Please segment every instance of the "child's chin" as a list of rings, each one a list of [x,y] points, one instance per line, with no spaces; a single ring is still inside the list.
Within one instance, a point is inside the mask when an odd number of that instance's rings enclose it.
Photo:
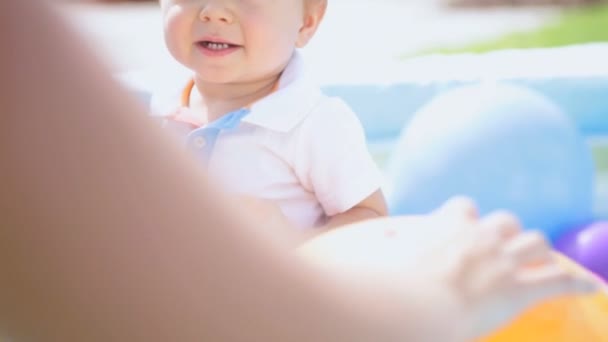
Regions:
[[[197,72],[199,80],[206,83],[232,83],[242,81],[239,77],[233,73],[227,72],[219,72],[216,70],[212,70],[204,69]]]

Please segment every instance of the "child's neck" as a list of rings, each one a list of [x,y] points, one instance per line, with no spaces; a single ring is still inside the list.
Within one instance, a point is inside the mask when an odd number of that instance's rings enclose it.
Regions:
[[[229,113],[247,106],[260,99],[272,93],[280,75],[280,74],[257,81],[242,83],[212,84],[202,81],[199,77],[195,77],[195,87],[193,93],[191,94],[192,108],[203,115],[206,122],[211,122]]]

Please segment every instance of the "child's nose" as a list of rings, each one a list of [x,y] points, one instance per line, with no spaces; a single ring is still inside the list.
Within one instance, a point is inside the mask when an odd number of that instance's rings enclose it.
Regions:
[[[220,1],[209,1],[201,10],[199,16],[200,20],[204,22],[218,22],[227,24],[231,24],[234,20],[233,16],[229,9],[222,5]]]

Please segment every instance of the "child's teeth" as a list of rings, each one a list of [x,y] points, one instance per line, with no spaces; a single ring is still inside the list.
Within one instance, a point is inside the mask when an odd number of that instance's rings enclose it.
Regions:
[[[222,49],[226,49],[230,46],[228,44],[224,43],[208,43],[208,47],[211,49],[218,50]]]

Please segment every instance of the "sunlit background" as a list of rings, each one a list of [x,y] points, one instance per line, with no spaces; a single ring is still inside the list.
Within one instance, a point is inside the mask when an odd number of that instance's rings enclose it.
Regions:
[[[608,57],[608,5],[607,1],[525,0],[330,0],[327,15],[317,36],[303,51],[314,77],[322,84],[392,83],[405,80],[422,83],[444,79],[497,78],[528,74],[545,77],[564,75],[596,75],[608,77],[608,59],[595,58],[593,63],[588,62],[588,51],[598,51]],[[66,5],[66,13],[83,32],[89,44],[104,56],[114,72],[140,87],[150,89],[166,89],[178,87],[189,74],[172,61],[163,45],[161,15],[156,1],[100,1]],[[593,137],[592,144],[598,173],[597,192],[597,212],[608,217],[608,145],[603,137]],[[370,144],[378,161],[383,166],[392,144]],[[518,55],[519,49],[540,49],[537,55]],[[478,58],[477,54],[486,54],[488,58]],[[455,55],[452,57],[436,57],[443,54]],[[577,49],[587,46],[590,50]]]

